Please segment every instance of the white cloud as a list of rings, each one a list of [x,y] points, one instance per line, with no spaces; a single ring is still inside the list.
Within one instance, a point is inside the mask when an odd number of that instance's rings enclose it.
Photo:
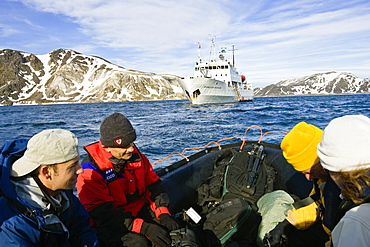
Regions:
[[[161,0],[145,1],[90,1],[73,1],[57,0],[52,2],[40,0],[25,0],[24,2],[34,7],[40,11],[45,11],[57,14],[62,14],[73,18],[75,22],[79,24],[83,32],[100,42],[110,47],[119,48],[136,47],[140,50],[144,50],[156,48],[165,50],[168,46],[174,46],[174,41],[177,41],[175,45],[187,43],[188,38],[192,39],[206,36],[210,32],[220,32],[227,27],[229,16],[222,12],[221,6],[217,3],[211,4],[207,1],[165,1]]]
[[[22,21],[28,25],[26,26],[28,26],[34,29],[43,29],[43,26],[39,25],[38,25],[27,19],[23,19],[20,21]]]
[[[4,25],[0,24],[0,37],[8,37],[14,34],[19,33],[19,31],[8,26],[9,25]]]

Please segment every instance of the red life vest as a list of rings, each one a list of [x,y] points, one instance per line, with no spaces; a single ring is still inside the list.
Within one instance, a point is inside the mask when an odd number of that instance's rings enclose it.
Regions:
[[[113,198],[114,206],[115,208],[123,207],[125,211],[131,211],[135,217],[145,203],[153,204],[152,203],[149,198],[151,194],[147,189],[147,186],[159,180],[158,176],[153,169],[148,159],[135,148],[133,155],[137,159],[132,159],[125,164],[121,174],[117,174],[112,163],[109,159],[113,156],[103,148],[100,142],[98,142],[85,147],[86,150],[94,160],[96,164],[100,169],[99,173],[104,179],[108,188],[110,196]],[[127,198],[136,194],[138,198],[130,202],[129,203]]]

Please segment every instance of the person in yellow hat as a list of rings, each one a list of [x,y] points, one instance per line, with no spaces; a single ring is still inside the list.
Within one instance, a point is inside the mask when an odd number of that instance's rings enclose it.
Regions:
[[[290,132],[285,136],[280,145],[285,159],[294,167],[294,169],[303,173],[307,180],[313,180],[314,184],[309,197],[295,203],[293,209],[288,211],[288,215],[285,220],[277,224],[273,230],[269,232],[265,238],[269,242],[270,246],[280,246],[283,235],[287,237],[288,246],[325,246],[325,244],[330,238],[330,233],[334,226],[333,223],[336,210],[340,202],[339,196],[339,192],[334,183],[330,178],[321,165],[320,160],[317,154],[317,146],[320,142],[324,131],[313,125],[305,122],[300,122],[292,128]],[[328,195],[332,200],[327,213],[325,209],[328,203],[324,199],[324,195]]]
[[[281,143],[281,150],[282,148],[284,158],[292,165],[295,170],[302,172],[305,176],[307,180],[311,180],[315,178],[319,178],[325,181],[327,177],[327,173],[323,169],[320,163],[320,160],[316,152],[318,143],[320,142],[323,134],[323,131],[317,127],[311,124],[307,124],[306,122],[301,122],[292,128],[292,129],[284,138]]]

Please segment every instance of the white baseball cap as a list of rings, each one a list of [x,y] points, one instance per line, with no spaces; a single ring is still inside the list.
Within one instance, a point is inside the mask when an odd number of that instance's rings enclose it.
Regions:
[[[75,158],[79,155],[78,150],[78,141],[75,135],[71,132],[67,130],[59,129],[49,129],[40,132],[32,137],[27,144],[27,148],[23,156],[13,163],[11,172],[11,176],[16,177],[20,177],[28,174],[33,171],[41,165],[50,165],[55,164],[62,163],[66,162]]]

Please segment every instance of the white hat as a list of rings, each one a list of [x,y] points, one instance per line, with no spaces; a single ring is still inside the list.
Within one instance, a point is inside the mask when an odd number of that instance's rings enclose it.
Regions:
[[[27,148],[23,156],[20,158],[13,164],[11,172],[11,176],[16,177],[20,177],[25,175],[31,172],[37,168],[41,165],[50,165],[54,164],[63,163],[75,158],[79,155],[78,150],[78,141],[75,135],[71,132],[66,130],[60,129],[49,129],[41,132],[33,136],[29,141],[27,145]]]
[[[322,139],[318,146],[317,152],[320,159],[321,163],[324,168],[334,172],[343,171],[350,171],[370,168],[370,119],[363,115],[349,115],[341,117],[332,120],[325,129]]]

